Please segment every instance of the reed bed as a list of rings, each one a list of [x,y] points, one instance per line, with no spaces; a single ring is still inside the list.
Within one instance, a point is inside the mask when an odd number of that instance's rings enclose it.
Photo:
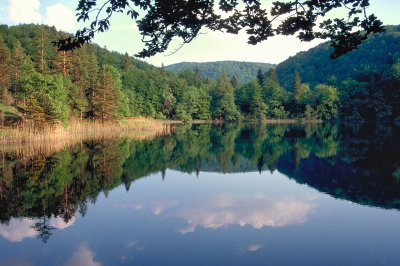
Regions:
[[[51,154],[60,150],[67,146],[71,146],[81,143],[86,140],[104,140],[118,138],[124,138],[132,140],[145,140],[154,138],[158,136],[169,134],[173,131],[175,122],[169,121],[154,120],[145,118],[137,118],[133,119],[127,119],[112,123],[86,122],[73,122],[67,127],[60,126],[39,130],[16,128],[0,130],[0,151],[2,154],[10,152],[19,157],[29,157],[40,154],[46,155]]]

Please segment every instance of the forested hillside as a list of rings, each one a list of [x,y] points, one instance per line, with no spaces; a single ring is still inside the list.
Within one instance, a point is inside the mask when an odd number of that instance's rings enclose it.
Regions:
[[[277,74],[282,85],[287,88],[291,88],[293,83],[293,76],[296,70],[299,73],[304,83],[308,83],[312,87],[319,83],[325,83],[333,76],[340,82],[348,78],[354,78],[365,75],[365,73],[377,74],[388,61],[396,62],[400,57],[400,26],[386,26],[386,33],[372,35],[355,50],[340,57],[332,61],[329,57],[333,50],[328,42],[319,45],[305,52],[301,52],[279,64],[276,68]]]
[[[196,67],[198,67],[202,77],[214,79],[218,79],[219,75],[225,70],[229,79],[235,74],[237,78],[240,85],[250,82],[253,79],[260,67],[263,72],[267,72],[270,68],[275,67],[275,65],[266,63],[241,62],[237,61],[219,61],[217,62],[207,62],[203,63],[189,62],[184,62],[170,65],[166,66],[166,68],[175,72],[179,72],[185,70],[189,68],[195,71]]]
[[[203,79],[198,72],[187,71],[177,74],[168,71],[164,68],[157,68],[128,56],[90,44],[74,51],[58,52],[56,47],[52,47],[52,41],[68,36],[64,33],[57,31],[54,27],[31,25],[12,26],[0,25],[0,54],[1,126],[22,125],[23,129],[28,127],[41,128],[58,124],[67,124],[72,120],[87,120],[112,121],[124,117],[140,116],[186,120],[220,118],[218,119],[235,120],[241,116],[234,103],[233,90],[225,75],[219,84],[212,80]],[[225,92],[229,92],[232,97],[221,102]],[[225,105],[222,110],[219,104]]]
[[[58,51],[51,42],[68,35],[48,26],[28,25],[12,26],[0,25],[0,126],[14,126],[26,129],[39,129],[60,124],[67,125],[73,121],[115,121],[122,118],[141,116],[162,119],[172,119],[190,121],[195,119],[225,121],[235,121],[243,119],[262,120],[271,119],[370,120],[387,120],[400,119],[400,58],[398,51],[386,52],[399,39],[400,33],[394,32],[389,27],[386,40],[380,40],[378,35],[372,38],[375,46],[369,46],[368,59],[355,56],[366,49],[364,45],[360,51],[354,51],[341,60],[349,60],[353,65],[332,67],[326,74],[326,81],[314,74],[315,81],[303,69],[309,69],[308,64],[300,65],[298,71],[284,75],[284,84],[279,78],[273,67],[264,72],[259,66],[249,82],[241,85],[236,74],[229,78],[226,72],[222,71],[215,80],[202,75],[199,67],[195,67],[195,71],[189,68],[176,73],[163,67],[158,68],[117,52],[111,52],[92,43],[74,51]],[[320,66],[312,68],[316,71],[336,62],[328,59],[328,51],[324,57],[306,58],[311,62],[320,62]],[[386,43],[389,48],[381,49],[382,43]],[[359,64],[363,69],[354,70]],[[334,73],[346,73],[337,77]],[[322,45],[311,51],[322,49]],[[295,61],[291,67],[299,66]]]

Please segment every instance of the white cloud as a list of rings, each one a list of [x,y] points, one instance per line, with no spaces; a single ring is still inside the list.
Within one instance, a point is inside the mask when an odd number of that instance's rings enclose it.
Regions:
[[[88,248],[87,243],[83,243],[72,255],[65,264],[65,266],[73,266],[77,265],[84,266],[99,266],[102,264],[93,260],[96,254],[94,253]]]
[[[75,28],[76,23],[76,18],[74,13],[73,10],[59,3],[56,4],[46,8],[46,18],[45,22],[47,25],[54,26],[59,30],[62,30],[68,32],[73,32]]]
[[[40,7],[40,1],[38,0],[9,0],[10,4],[10,5],[7,9],[8,17],[11,22],[18,23],[42,23],[42,15],[38,12]]]

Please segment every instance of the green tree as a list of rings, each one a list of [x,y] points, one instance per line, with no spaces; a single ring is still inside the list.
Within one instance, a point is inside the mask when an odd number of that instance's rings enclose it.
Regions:
[[[231,80],[231,84],[235,91],[236,90],[239,88],[239,82],[236,75],[237,74],[233,74]]]
[[[123,64],[123,70],[126,71],[127,71],[127,70],[131,65],[131,61],[129,56],[128,53],[125,53],[124,56],[122,64]]]
[[[119,107],[119,93],[113,80],[112,72],[111,74],[105,69],[103,69],[100,74],[100,80],[99,84],[95,89],[93,101],[93,112],[94,118],[101,120],[103,122],[116,119],[117,117],[117,111]]]
[[[367,90],[367,82],[360,82],[353,79],[347,79],[342,82],[339,92],[340,104],[340,117],[345,120],[363,120],[364,112],[366,106],[369,106],[369,94]]]
[[[323,84],[318,84],[314,89],[314,96],[316,100],[316,112],[317,116],[321,119],[328,120],[336,119],[338,116],[338,106],[339,98],[337,89],[331,86]]]
[[[8,48],[4,43],[1,37],[0,38],[0,70],[1,68],[0,75],[0,91],[1,117],[1,126],[4,126],[4,121],[5,117],[4,113],[5,105],[8,105],[8,91],[10,80],[9,64],[10,56],[10,52]]]
[[[198,66],[196,66],[194,76],[194,86],[198,88],[200,88],[202,83],[201,80],[200,71]]]
[[[47,54],[46,43],[50,42],[49,41],[49,38],[48,33],[45,27],[43,26],[37,30],[35,40],[35,44],[37,45],[38,49],[35,55],[35,60],[37,63],[37,69],[39,73],[43,74],[47,71],[48,67],[47,59],[49,55]]]
[[[215,94],[213,98],[213,103],[212,107],[214,111],[213,112],[213,118],[226,120],[229,121],[234,121],[240,119],[240,112],[238,111],[234,101],[233,89],[228,79],[225,70],[220,74],[215,91]]]
[[[253,80],[248,86],[249,97],[250,103],[250,114],[256,119],[265,119],[265,117],[267,113],[267,105],[264,103],[261,91],[261,87],[257,80]]]
[[[214,113],[214,118],[221,119],[228,121],[235,121],[240,120],[241,116],[239,111],[238,111],[236,106],[234,102],[234,97],[232,93],[225,92],[219,102],[217,107]]]
[[[268,110],[267,116],[269,117],[281,119],[288,117],[289,113],[285,110],[285,106],[288,101],[289,97],[289,93],[282,87],[277,83],[273,77],[268,76],[264,82],[263,91],[264,102],[267,104]]]
[[[299,73],[296,71],[294,75],[293,89],[292,94],[293,101],[297,104],[300,103],[301,93],[301,79]]]
[[[20,73],[20,69],[21,67],[29,62],[29,60],[26,54],[19,41],[18,40],[12,52],[11,61],[10,60],[10,65],[12,69],[12,81],[14,85],[17,81],[18,81]],[[15,91],[15,88],[12,89]]]
[[[2,38],[0,36],[0,70],[1,68],[0,75],[0,87],[4,88],[8,88],[9,87],[10,77],[10,69],[9,65],[10,61],[10,55],[11,55],[10,51],[6,45],[4,43]]]
[[[276,83],[278,85],[280,84],[279,81],[278,77],[276,73],[275,68],[270,68],[268,71],[267,78],[268,78],[272,81]]]
[[[40,128],[39,129],[43,128],[46,122],[44,109],[40,106],[34,94],[31,94],[27,101],[28,118],[32,120],[34,124],[32,125],[36,128]]]
[[[98,75],[99,69],[97,53],[96,52],[95,47],[90,47],[89,52],[88,63],[87,67],[89,76],[88,79],[88,85],[89,85],[86,90],[85,94],[88,100],[87,115],[87,116],[93,118],[94,120],[94,111],[95,107],[94,107],[95,91],[98,86],[99,79]]]
[[[260,66],[257,73],[257,79],[260,86],[263,86],[264,80],[264,74],[261,68],[261,66]]]
[[[199,98],[197,93],[198,89],[192,86],[191,86],[187,88],[183,94],[182,100],[179,102],[176,108],[176,118],[182,120],[187,121],[191,121],[193,117],[194,114],[197,113],[198,109],[198,102]]]
[[[292,116],[296,117],[300,116],[302,111],[301,108],[301,84],[302,86],[301,81],[299,73],[296,71],[294,74],[293,85],[292,96],[290,106],[291,104],[291,112]]]
[[[78,112],[78,116],[81,122],[83,120],[85,111],[87,110],[88,105],[88,101],[86,93],[89,90],[91,82],[89,78],[92,73],[89,72],[89,57],[87,47],[82,48],[74,52],[72,59],[72,64],[73,66],[69,74],[70,78],[73,84],[69,84],[65,86],[72,88],[70,90],[70,97],[72,108]],[[91,70],[96,71],[96,68]],[[65,80],[69,80],[67,77]]]

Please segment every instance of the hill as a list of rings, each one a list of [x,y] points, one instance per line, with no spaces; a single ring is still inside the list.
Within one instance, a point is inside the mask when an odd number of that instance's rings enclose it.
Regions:
[[[325,83],[334,75],[339,82],[349,78],[355,78],[366,73],[378,73],[388,61],[396,62],[397,59],[400,58],[400,25],[398,26],[386,26],[386,32],[381,34],[373,34],[355,50],[332,61],[329,56],[333,50],[328,42],[319,45],[307,51],[298,53],[294,56],[289,58],[278,65],[276,69],[281,85],[291,91],[293,80],[294,71],[298,71],[301,77],[303,83],[309,83],[312,88],[319,83]]]
[[[271,68],[276,66],[274,64],[264,63],[245,62],[233,61],[219,61],[217,62],[207,62],[203,63],[189,62],[184,62],[170,65],[166,66],[166,68],[175,72],[179,72],[186,69],[190,68],[194,71],[197,65],[199,68],[201,77],[206,78],[211,78],[217,80],[221,72],[225,70],[230,79],[234,73],[237,77],[240,85],[249,82],[257,76],[257,72],[260,66],[263,72],[267,72]]]

